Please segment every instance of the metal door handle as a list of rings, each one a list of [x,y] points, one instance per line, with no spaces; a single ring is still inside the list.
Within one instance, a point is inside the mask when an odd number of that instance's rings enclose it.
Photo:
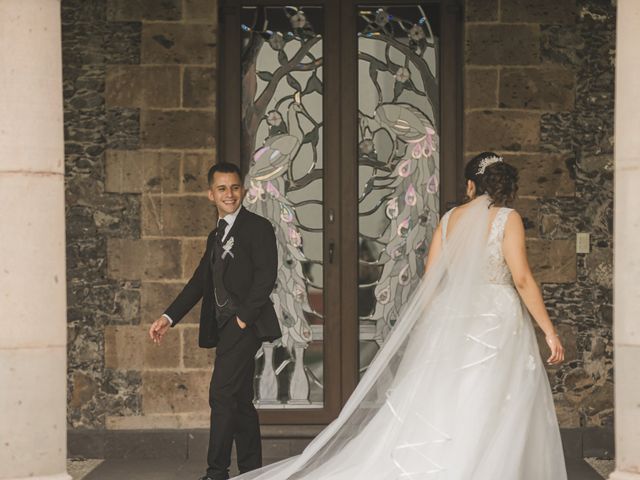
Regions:
[[[333,263],[333,259],[335,247],[335,245],[333,241],[332,240],[329,244],[328,252],[329,254],[329,262],[330,264]]]

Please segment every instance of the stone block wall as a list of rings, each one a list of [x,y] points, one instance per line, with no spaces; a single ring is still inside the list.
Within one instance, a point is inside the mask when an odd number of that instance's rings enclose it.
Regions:
[[[207,169],[216,161],[215,112],[217,6],[214,0],[63,0],[67,211],[69,334],[69,423],[72,428],[108,429],[193,427],[207,425],[208,391],[213,352],[197,349],[197,308],[167,337],[160,348],[148,340],[147,328],[177,294],[196,266],[216,215],[205,195]]]
[[[567,346],[567,361],[563,366],[548,369],[561,426],[569,428],[611,426],[613,413],[612,342],[613,97],[614,92],[615,2],[604,0],[466,0],[465,87],[465,150],[467,158],[484,150],[495,150],[520,169],[520,191],[516,207],[524,217],[530,261],[543,290],[546,304]],[[591,254],[576,254],[576,232],[591,233]],[[546,353],[544,341],[540,335],[541,350]]]
[[[196,349],[197,307],[158,349],[148,342],[146,329],[181,288],[198,261],[215,214],[204,195],[206,171],[216,158],[216,0],[62,0],[66,155],[69,352],[69,426],[73,429],[189,428],[207,425],[207,396],[212,354]],[[562,427],[609,426],[612,418],[612,205],[613,69],[615,9],[610,0],[467,0],[465,64],[465,156],[489,149],[498,151],[521,170],[521,190],[517,207],[525,217],[531,260],[551,314],[567,344],[568,363],[549,372]],[[591,254],[575,254],[575,232],[591,232]]]

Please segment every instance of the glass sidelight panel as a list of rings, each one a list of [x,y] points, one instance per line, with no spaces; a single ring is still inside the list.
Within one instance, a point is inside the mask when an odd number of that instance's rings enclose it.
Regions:
[[[279,259],[278,281],[272,297],[283,333],[282,339],[273,344],[265,343],[257,356],[256,403],[261,408],[320,408],[324,405],[323,312],[324,295],[323,276],[323,100],[322,37],[323,11],[321,7],[259,7],[242,7],[241,15],[242,41],[241,59],[242,105],[241,147],[243,157],[251,159],[246,176],[247,195],[244,204],[246,208],[269,219],[273,224],[277,236]]]
[[[432,235],[438,221],[440,208],[439,97],[439,44],[438,31],[439,5],[411,6],[359,6],[358,11],[358,107],[359,131],[358,135],[359,267],[359,367],[362,374],[396,322],[402,307],[416,286],[424,271],[424,261]]]

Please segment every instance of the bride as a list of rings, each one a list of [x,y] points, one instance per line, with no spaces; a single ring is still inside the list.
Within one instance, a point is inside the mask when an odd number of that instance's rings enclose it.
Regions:
[[[515,199],[518,171],[494,153],[486,152],[472,159],[465,168],[468,202],[446,213],[435,232],[427,260],[426,273],[383,346],[336,420],[324,429],[300,455],[236,477],[240,480],[312,479],[317,480],[400,479],[419,480],[567,480],[560,435],[548,380],[539,351],[531,318],[540,326],[550,349],[549,365],[564,361],[564,349],[544,307],[542,296],[527,263],[523,222],[517,212],[505,206]]]

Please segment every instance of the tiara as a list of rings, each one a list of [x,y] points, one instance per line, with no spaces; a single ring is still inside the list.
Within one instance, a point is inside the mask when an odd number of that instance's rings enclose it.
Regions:
[[[476,173],[478,175],[483,175],[487,167],[493,164],[502,162],[504,161],[502,157],[497,156],[493,155],[494,156],[487,157],[481,160],[479,167]]]

